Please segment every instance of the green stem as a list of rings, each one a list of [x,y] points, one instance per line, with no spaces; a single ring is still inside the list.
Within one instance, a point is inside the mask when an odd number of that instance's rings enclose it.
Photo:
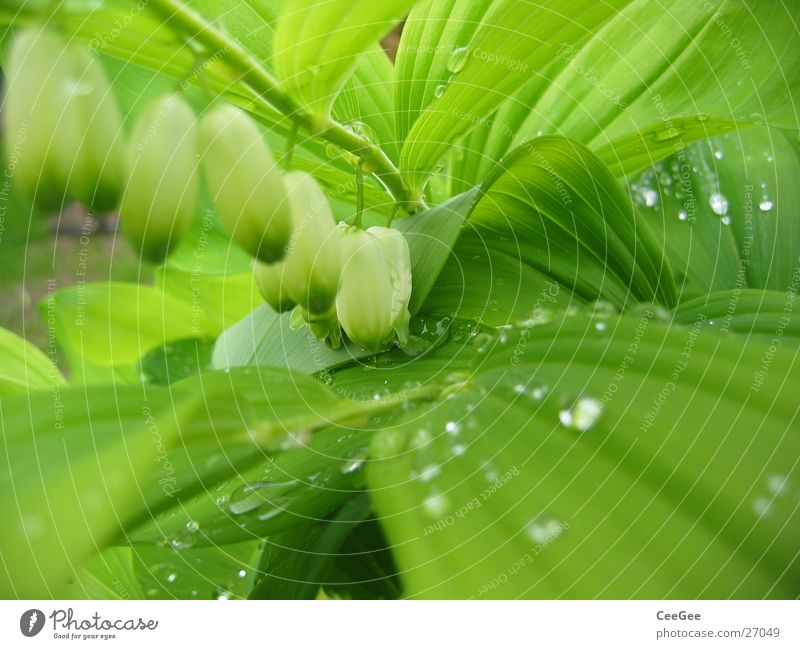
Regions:
[[[422,197],[410,191],[397,168],[380,147],[364,139],[333,120],[322,123],[312,115],[304,111],[280,88],[278,80],[252,55],[234,39],[212,25],[203,16],[191,9],[181,0],[150,0],[150,6],[164,16],[166,23],[201,43],[212,52],[210,56],[219,57],[240,73],[242,80],[276,109],[312,134],[360,157],[365,168],[376,176],[401,207],[410,213],[425,208]]]
[[[287,138],[285,160],[285,167],[286,171],[292,171],[292,166],[293,156],[296,145],[298,128],[300,126],[294,121]]]
[[[356,209],[356,215],[354,223],[355,226],[360,229],[362,228],[362,220],[364,208],[364,190],[363,167],[363,161],[361,161],[357,164],[356,171],[357,198]]]

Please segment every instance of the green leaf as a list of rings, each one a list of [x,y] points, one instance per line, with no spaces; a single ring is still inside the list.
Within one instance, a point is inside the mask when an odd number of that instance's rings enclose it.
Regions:
[[[548,317],[552,311],[583,305],[586,301],[553,279],[549,271],[541,271],[522,261],[509,251],[498,249],[482,228],[472,229],[468,227],[459,239],[450,257],[422,307],[422,313],[433,316],[456,314],[461,318],[474,320],[490,326],[500,326],[515,321]]]
[[[169,341],[196,336],[215,337],[222,329],[190,303],[164,293],[157,288],[133,284],[111,282],[75,286],[57,291],[50,302],[40,304],[41,317],[54,319],[56,337],[70,359],[74,378],[81,381],[83,361],[108,367],[133,365],[148,351]]]
[[[420,310],[449,257],[453,248],[480,196],[481,188],[476,187],[471,190],[453,198],[443,204],[421,213],[398,221],[395,226],[406,236],[411,256],[412,270],[414,281],[409,309],[413,315]]]
[[[796,294],[790,291],[786,293],[748,289],[734,289],[729,291],[716,292],[684,302],[675,310],[675,321],[687,326],[691,326],[698,323],[718,331],[723,335],[732,332],[763,339],[765,343],[796,345],[800,344],[800,320],[797,316]]]
[[[363,465],[372,431],[333,429],[320,431],[304,446],[289,448],[272,458],[260,457],[253,464],[227,479],[170,508],[130,533],[129,538],[134,544],[167,545],[178,548],[202,547],[234,543],[265,537],[299,527],[304,527],[326,516],[363,488]],[[231,462],[221,455],[217,461],[222,465]],[[317,407],[321,412],[327,409],[321,402]]]
[[[421,189],[436,166],[446,155],[451,146],[484,119],[488,118],[511,94],[530,79],[534,71],[541,70],[556,57],[559,46],[564,43],[575,44],[585,39],[613,16],[616,10],[629,4],[630,0],[623,0],[587,5],[581,0],[551,0],[534,4],[526,3],[523,11],[518,0],[500,0],[492,5],[467,45],[468,51],[463,67],[441,91],[441,95],[417,119],[407,137],[401,153],[401,166],[411,187]],[[571,16],[571,20],[563,20],[565,15]],[[450,45],[445,41],[445,50]]]
[[[56,389],[65,382],[59,370],[47,356],[36,347],[22,338],[5,329],[0,328],[0,395],[39,390]]]
[[[375,46],[360,56],[353,74],[337,97],[333,109],[333,115],[339,121],[352,124],[358,122],[365,124],[374,132],[377,142],[392,160],[397,161],[399,157],[399,144],[394,122],[392,105],[393,97],[392,93],[394,74],[394,67],[382,47]]]
[[[217,340],[212,357],[212,364],[215,369],[221,369],[252,365],[286,367],[305,374],[313,374],[371,355],[355,345],[347,344],[337,350],[318,340],[306,326],[295,330],[290,326],[291,313],[278,314],[265,304],[252,313],[222,333]]]
[[[640,211],[663,242],[673,268],[676,272],[683,296],[690,298],[714,291],[750,288],[758,288],[779,291],[797,290],[800,276],[800,187],[795,181],[800,171],[800,143],[795,135],[762,128],[753,128],[715,138],[707,143],[694,144],[632,180],[630,186]]]
[[[457,69],[463,62],[463,49],[468,45],[486,13],[494,4],[498,4],[497,0],[431,0],[416,4],[404,24],[396,61],[397,77],[395,95],[395,105],[400,139],[405,140],[411,128],[423,110],[436,99],[437,88],[444,85],[453,74],[449,68]]]
[[[546,137],[535,140],[511,154],[488,178],[486,193],[473,212],[470,222],[481,237],[491,242],[492,252],[500,252],[548,276],[583,299],[606,299],[619,308],[631,300],[658,301],[670,307],[676,300],[676,290],[669,265],[644,219],[638,215],[607,168],[582,145],[557,137]]]
[[[355,3],[344,0],[287,0],[276,29],[274,45],[274,65],[285,89],[303,107],[322,120],[329,118],[335,98],[357,65],[359,56],[393,28],[404,16],[416,0],[388,0],[377,3]]]
[[[95,556],[76,569],[72,582],[64,592],[64,596],[69,599],[114,600],[145,599],[145,595],[136,576],[134,566],[134,553],[131,548],[123,547],[111,547]]]
[[[168,390],[144,386],[77,387],[62,390],[57,396],[46,392],[0,398],[0,423],[4,441],[0,454],[0,508],[6,515],[7,532],[0,538],[0,595],[33,598],[55,595],[64,586],[72,565],[116,540],[124,530],[135,528],[174,506],[259,464],[287,444],[300,443],[318,429],[360,421],[395,404],[355,403],[340,399],[315,380],[282,370],[244,370],[202,375],[174,385]],[[190,547],[199,530],[184,528],[172,547]]]
[[[325,582],[325,574],[348,535],[372,513],[369,497],[363,493],[346,502],[331,520],[315,523],[268,539],[265,543],[258,570],[260,578],[256,580],[250,599],[315,599]]]
[[[518,3],[510,2],[488,13],[469,50],[491,53],[494,64],[474,62],[475,55],[449,85],[443,96],[425,111],[409,135],[401,159],[412,183],[419,184],[458,138],[474,128],[488,128],[490,133],[465,144],[471,158],[479,154],[485,159],[463,172],[466,184],[481,178],[481,167],[500,159],[509,148],[538,135],[558,133],[604,151],[604,159],[631,155],[631,133],[661,133],[635,142],[656,160],[668,152],[663,141],[678,129],[685,145],[703,134],[703,127],[683,128],[687,122],[712,116],[705,138],[727,128],[725,121],[765,123],[794,130],[799,126],[793,107],[800,82],[800,48],[789,8],[764,0],[714,0],[703,4],[688,0],[676,0],[657,6],[642,2],[603,3],[586,10],[585,3],[539,3],[536,9],[523,14]],[[520,69],[507,73],[503,60]],[[564,20],[564,15],[580,17],[576,20]]]
[[[714,136],[747,127],[748,123],[704,116],[677,118],[650,127],[620,138],[599,148],[596,152],[598,156],[609,168],[615,176],[621,177],[640,172],[652,166],[654,162],[662,159],[685,148],[692,142],[709,139]]]
[[[142,546],[134,548],[134,561],[136,576],[145,599],[213,599],[220,600],[245,598],[252,586],[258,554],[257,543],[249,542],[236,545],[193,549],[166,547]]]
[[[554,325],[502,329],[492,341],[482,341],[470,383],[452,397],[406,417],[374,438],[367,476],[375,506],[394,550],[407,597],[452,598],[604,598],[793,597],[797,584],[796,528],[800,520],[797,457],[800,447],[795,420],[798,377],[794,355],[736,338],[721,338],[694,328],[665,328],[647,308],[636,318],[570,316]],[[766,353],[772,362],[761,370]]]
[[[212,369],[211,364],[211,358],[215,341],[211,339],[189,338],[170,342],[145,354],[140,360],[138,368],[142,381],[153,384],[165,386]]]
[[[121,521],[128,519],[142,506],[138,485],[149,481],[159,465],[153,461],[154,442],[143,412],[150,413],[154,425],[160,425],[162,439],[167,443],[174,439],[175,429],[160,418],[164,400],[145,400],[140,392],[102,390],[86,393],[82,390],[61,390],[56,399],[48,393],[3,398],[0,402],[0,419],[4,440],[0,478],[0,508],[4,513],[6,527],[0,545],[3,568],[0,572],[0,592],[3,597],[36,598],[55,596],[70,573],[72,563],[87,558],[92,551],[110,542],[118,532]]]

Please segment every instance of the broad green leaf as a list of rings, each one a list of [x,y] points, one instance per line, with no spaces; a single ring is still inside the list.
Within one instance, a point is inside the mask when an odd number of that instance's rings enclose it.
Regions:
[[[337,350],[318,340],[307,327],[293,329],[290,325],[290,313],[278,314],[265,304],[222,333],[217,340],[212,359],[213,368],[220,369],[252,365],[287,367],[304,374],[312,374],[371,355],[356,346],[348,344]]]
[[[65,598],[72,599],[113,600],[145,599],[145,595],[136,576],[134,568],[134,553],[131,548],[123,547],[111,547],[92,558],[77,568],[71,579],[71,583],[64,592]]]
[[[212,369],[211,360],[215,341],[212,339],[188,338],[170,342],[145,354],[140,360],[137,368],[142,381],[153,384],[165,386]]]
[[[413,315],[420,310],[449,257],[453,248],[480,196],[481,188],[476,187],[471,190],[425,212],[398,221],[396,226],[406,237],[411,255],[412,269],[414,281],[409,309]]]
[[[629,301],[659,301],[670,307],[676,301],[676,292],[670,268],[645,220],[634,211],[633,206],[607,168],[590,152],[580,144],[559,137],[544,137],[533,141],[510,155],[485,181],[488,188],[469,219],[480,236],[490,241],[493,252],[501,252],[548,276],[583,299],[605,299],[620,307]]]
[[[553,310],[559,310],[584,304],[585,300],[553,279],[548,271],[542,271],[524,262],[507,250],[500,250],[481,228],[472,229],[469,224],[460,237],[451,255],[422,307],[422,313],[434,316],[457,314],[460,318],[471,319],[492,326],[499,326],[521,320],[547,318]]]
[[[696,117],[677,118],[664,123],[660,123],[616,140],[599,148],[596,152],[598,156],[611,170],[615,176],[622,177],[630,175],[650,167],[656,162],[684,149],[693,142],[747,127],[748,123],[704,116]]]
[[[211,485],[190,499],[170,508],[130,533],[129,540],[136,545],[168,545],[179,548],[205,547],[212,545],[224,545],[261,538],[311,524],[327,515],[363,489],[363,465],[372,431],[332,428],[318,433],[306,445],[288,449],[271,458],[260,458],[252,467],[241,471],[219,484]],[[325,410],[325,403],[320,403],[316,409]]]
[[[798,130],[798,120],[792,108],[800,82],[800,40],[789,7],[766,0],[714,0],[704,3],[676,0],[657,6],[642,0],[626,2],[595,4],[590,11],[559,2],[558,13],[547,3],[539,3],[526,23],[518,2],[489,13],[469,49],[491,52],[494,61],[507,61],[529,72],[492,73],[489,65],[470,62],[435,103],[428,108],[409,135],[402,157],[403,166],[417,185],[459,137],[490,120],[492,133],[483,149],[479,138],[472,153],[480,153],[488,160],[499,160],[509,147],[540,134],[561,134],[612,154],[618,141],[624,148],[616,157],[631,155],[628,136],[635,132],[673,132],[685,123],[684,119],[716,117],[723,121],[709,123],[707,136],[720,132],[714,126],[728,120],[762,123]],[[638,140],[655,160],[664,155],[663,135]],[[683,129],[684,144],[702,135],[702,128]],[[565,20],[564,16],[581,16],[577,21]],[[481,176],[475,175],[464,180],[470,182]],[[492,112],[505,103],[495,117]]]
[[[285,446],[303,442],[314,432],[336,424],[344,426],[367,419],[373,413],[397,404],[356,403],[338,398],[318,381],[282,370],[247,370],[204,374],[172,386],[170,390],[141,386],[68,387],[55,396],[49,392],[0,398],[0,421],[3,436],[0,505],[6,517],[7,531],[0,540],[0,555],[4,568],[0,576],[0,592],[4,596],[36,598],[57,595],[75,564],[117,539],[125,530],[137,528],[153,517],[261,463]],[[189,548],[201,530],[184,527],[181,536],[170,540]]]
[[[394,550],[406,597],[451,598],[638,598],[794,597],[797,580],[798,470],[797,377],[795,356],[734,337],[724,338],[692,328],[665,327],[646,309],[638,318],[572,316],[555,325],[502,329],[492,341],[482,341],[471,381],[450,398],[413,413],[374,438],[367,475],[374,503]],[[772,361],[767,370],[761,371],[765,353]]]
[[[258,291],[248,264],[245,273],[229,274],[224,276],[203,274],[196,271],[186,272],[168,266],[157,270],[156,285],[166,295],[185,300],[190,295],[195,324],[201,321],[208,322],[217,333],[231,326],[264,303]]]
[[[52,310],[57,340],[67,353],[73,365],[73,377],[80,381],[81,367],[73,364],[83,361],[109,367],[133,365],[148,351],[169,341],[196,336],[214,337],[222,330],[198,308],[180,298],[169,295],[154,287],[121,283],[79,285],[57,291],[51,303],[43,303],[40,308],[43,317],[51,317],[47,310]]]
[[[436,99],[436,95],[443,90],[449,78],[458,72],[458,68],[463,65],[468,45],[486,13],[495,4],[499,4],[497,0],[431,0],[416,4],[404,24],[396,62],[397,76],[395,93],[395,104],[399,136],[404,140],[421,112]]]
[[[333,109],[333,114],[336,119],[344,123],[354,124],[359,122],[368,126],[374,132],[376,141],[392,160],[398,161],[400,143],[396,134],[392,104],[392,85],[394,77],[394,67],[382,48],[375,46],[360,56],[353,74],[337,97]]]
[[[767,343],[782,346],[784,343],[795,346],[800,343],[800,319],[796,316],[800,307],[797,303],[796,294],[790,291],[786,293],[748,289],[735,289],[713,293],[684,302],[675,311],[675,321],[687,326],[692,326],[697,323],[725,335],[729,332],[760,338]]]
[[[631,0],[615,0],[587,5],[581,0],[533,2],[514,0],[501,0],[492,4],[469,42],[463,66],[441,90],[435,92],[440,95],[419,117],[411,128],[401,152],[401,166],[412,188],[421,189],[436,166],[446,155],[450,147],[479,123],[490,116],[504,100],[556,57],[558,48],[564,44],[576,44],[586,39],[615,14],[616,10],[629,4]],[[445,40],[445,50],[450,46]],[[413,47],[409,41],[405,46]]]
[[[259,575],[249,599],[315,599],[321,587],[326,584],[326,574],[337,553],[349,534],[372,514],[368,495],[362,493],[345,503],[329,521],[320,521],[298,529],[274,536],[265,542],[258,568]]]
[[[121,525],[143,505],[138,485],[150,481],[160,466],[154,460],[154,442],[144,411],[167,444],[175,439],[176,429],[161,416],[167,405],[164,399],[144,399],[142,393],[103,390],[85,394],[82,390],[61,390],[57,400],[49,393],[3,398],[0,402],[0,419],[3,435],[0,507],[4,514],[6,528],[0,543],[3,568],[0,572],[0,593],[3,597],[28,598],[55,597],[69,574],[73,563],[84,559],[115,537]]]
[[[21,392],[52,389],[56,390],[65,382],[58,369],[47,355],[26,340],[17,336],[10,331],[0,328],[0,395]]]
[[[329,117],[335,98],[357,65],[358,57],[395,26],[417,0],[387,0],[376,3],[355,3],[345,0],[287,0],[276,28],[273,59],[276,71],[285,89],[301,106],[323,121]]]
[[[399,599],[402,595],[397,568],[392,555],[391,548],[377,520],[371,519],[355,527],[346,538],[328,571],[327,581],[323,589],[325,595],[342,599]]]
[[[193,549],[169,547],[139,546],[133,549],[136,576],[145,599],[210,599],[221,600],[245,598],[252,587],[258,553],[256,543],[250,542],[234,545]]]
[[[713,291],[749,288],[759,288],[779,291],[796,290],[800,279],[800,187],[795,181],[800,169],[800,143],[796,135],[763,128],[753,128],[717,137],[707,143],[694,144],[632,180],[629,185],[640,211],[663,242],[683,295],[690,298]]]

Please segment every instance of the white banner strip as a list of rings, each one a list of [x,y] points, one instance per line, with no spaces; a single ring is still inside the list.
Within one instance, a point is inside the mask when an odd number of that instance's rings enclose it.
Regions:
[[[387,648],[475,646],[541,647],[546,646],[625,647],[800,647],[800,604],[796,601],[594,601],[425,602],[411,601],[389,602],[152,601],[62,602],[42,601],[0,601],[0,647],[88,646],[96,642],[119,648],[187,647],[195,640],[201,646],[227,646],[311,647],[318,643],[327,649],[373,646]]]

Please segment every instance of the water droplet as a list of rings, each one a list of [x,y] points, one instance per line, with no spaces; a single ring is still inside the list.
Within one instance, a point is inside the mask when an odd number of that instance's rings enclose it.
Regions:
[[[192,520],[191,520],[186,523],[185,527],[188,532],[192,533],[196,533],[199,529],[199,525],[196,521]]]
[[[714,152],[714,157],[718,160],[722,160],[724,157],[724,153],[722,150],[718,150]]]
[[[168,574],[166,578],[166,582],[171,584],[175,582],[177,578],[177,574],[173,572],[169,574]]]
[[[228,506],[228,510],[235,515],[245,514],[265,505],[275,506],[277,501],[273,498],[269,498],[264,492],[274,491],[278,491],[291,486],[297,484],[297,479],[284,482],[262,482],[240,487],[234,494]]]
[[[459,73],[465,67],[468,57],[469,52],[467,47],[457,47],[452,52],[448,60],[447,65],[448,71],[455,75]]]
[[[770,476],[767,480],[767,487],[771,493],[777,496],[784,494],[788,488],[788,476],[776,475]]]
[[[680,221],[686,221],[688,218],[688,214],[687,212],[682,210],[678,213],[678,217]]]
[[[658,194],[655,190],[651,189],[643,190],[643,196],[646,207],[655,207],[658,203]]]
[[[442,97],[448,85],[444,84],[440,84],[435,87],[434,92],[434,96],[437,100],[438,99]]]
[[[363,450],[354,452],[350,457],[348,457],[339,470],[343,474],[352,474],[357,472],[362,469],[367,458],[367,453]]]
[[[533,541],[539,545],[545,544],[551,542],[563,533],[565,527],[558,520],[551,518],[538,518],[531,522],[527,529],[527,534]]]
[[[246,577],[247,573],[245,569],[242,569],[237,572],[238,577],[242,579]]]
[[[461,430],[461,426],[458,422],[452,421],[448,421],[445,426],[445,431],[450,435],[458,435]]]
[[[436,479],[441,473],[441,466],[435,463],[431,463],[422,468],[419,473],[419,477],[420,481],[425,482],[429,482]]]
[[[761,496],[756,498],[753,502],[753,512],[760,518],[768,515],[770,512],[772,504],[770,499],[763,496]]]
[[[771,211],[774,207],[774,205],[773,201],[769,200],[764,200],[759,203],[759,209],[763,212],[767,212]]]
[[[709,204],[714,213],[720,216],[723,216],[727,214],[729,207],[728,199],[723,195],[719,193],[713,193],[709,200]]]
[[[428,515],[432,517],[439,517],[445,514],[448,510],[450,506],[447,497],[439,492],[434,492],[428,496],[423,503],[423,508]]]
[[[590,431],[597,423],[602,413],[602,405],[595,399],[586,397],[582,397],[577,400],[568,408],[562,409],[559,413],[559,419],[562,425],[582,433]]]

